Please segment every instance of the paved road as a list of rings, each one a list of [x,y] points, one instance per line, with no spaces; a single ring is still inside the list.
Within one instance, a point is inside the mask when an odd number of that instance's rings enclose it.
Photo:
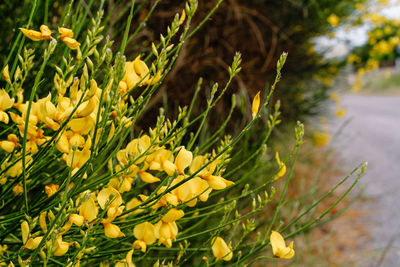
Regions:
[[[378,266],[379,259],[384,253],[384,261],[380,266],[400,266],[400,96],[344,95],[342,99],[342,105],[348,108],[346,118],[351,120],[334,146],[338,151],[349,169],[364,160],[368,160],[368,166],[366,174],[359,183],[365,188],[365,196],[372,197],[375,201],[368,201],[357,208],[365,208],[372,211],[365,222],[371,233],[371,238],[367,245],[374,250],[369,253],[367,259],[359,266]],[[333,131],[342,123],[344,119],[334,119]]]

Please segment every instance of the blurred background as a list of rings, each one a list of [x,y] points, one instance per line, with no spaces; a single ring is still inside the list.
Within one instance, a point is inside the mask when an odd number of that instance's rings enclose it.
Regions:
[[[200,0],[196,17],[192,27],[196,27],[218,3],[218,8],[184,46],[178,60],[151,102],[146,113],[135,126],[139,130],[154,125],[160,106],[171,119],[177,114],[178,106],[190,105],[198,80],[202,76],[204,90],[199,91],[199,100],[193,108],[194,115],[202,111],[214,81],[223,84],[228,80],[227,71],[237,50],[242,54],[242,70],[229,88],[229,93],[216,109],[213,121],[207,121],[206,130],[201,133],[201,138],[208,139],[208,133],[218,128],[228,115],[233,118],[225,128],[228,133],[235,134],[251,117],[251,102],[257,92],[270,87],[274,79],[277,59],[284,51],[289,53],[274,99],[280,103],[284,125],[274,132],[273,139],[265,158],[253,175],[254,179],[271,170],[275,150],[287,156],[293,143],[293,127],[298,120],[306,123],[306,140],[295,168],[294,184],[289,195],[290,200],[283,211],[282,222],[298,213],[330,188],[363,160],[368,161],[369,167],[359,186],[316,227],[296,238],[296,256],[293,261],[279,263],[279,265],[316,266],[397,266],[400,255],[400,213],[397,205],[400,199],[400,120],[400,0],[226,0],[221,2]],[[133,60],[140,53],[151,53],[151,43],[157,41],[175,15],[184,8],[184,1],[141,1],[137,0],[132,32],[141,24],[144,29],[130,41],[125,54],[128,59]],[[1,0],[0,15],[3,19],[0,29],[0,61],[5,67],[11,55],[17,52],[13,44],[21,27],[25,25],[34,1]],[[115,41],[114,46],[118,47],[129,11],[129,1],[108,0],[104,1],[79,0],[74,3],[80,12],[90,18],[92,10],[102,7],[105,11],[104,21],[107,33]],[[45,23],[56,28],[69,1],[37,0],[35,16],[31,19],[36,28]],[[249,153],[257,146],[258,140],[250,137],[240,145]],[[78,39],[83,38],[86,25],[81,25],[74,31]],[[253,137],[264,132],[266,127],[253,128]],[[232,94],[236,95],[236,106],[231,115]],[[332,196],[320,209],[330,206],[336,198]],[[241,162],[244,158],[235,158],[232,163]]]

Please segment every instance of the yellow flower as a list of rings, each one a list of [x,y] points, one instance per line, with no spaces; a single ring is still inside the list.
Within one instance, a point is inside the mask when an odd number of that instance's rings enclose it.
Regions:
[[[61,256],[68,252],[69,246],[70,246],[74,243],[72,242],[64,242],[61,235],[59,235],[56,240],[56,244],[55,245],[56,251],[54,252],[54,256]]]
[[[40,28],[40,33],[39,31],[31,30],[23,28],[20,28],[21,31],[25,36],[34,41],[47,40],[51,39],[51,33],[52,33],[48,27],[49,26],[43,25],[41,25]]]
[[[187,206],[192,207],[196,205],[197,201],[197,197],[203,202],[207,200],[210,193],[211,193],[211,189],[207,181],[202,179],[199,177],[195,177],[187,181],[171,192],[177,197],[177,198],[181,203],[185,203]],[[179,183],[184,180],[184,176],[179,175],[171,184],[171,187]]]
[[[218,159],[217,159],[210,163],[210,164],[197,174],[197,175],[208,182],[209,187],[215,190],[220,190],[225,188],[233,184],[234,184],[234,182],[227,180],[220,176],[214,175],[213,174],[217,166]],[[190,168],[190,172],[193,174],[197,172],[202,166],[202,165],[206,164],[207,159],[205,156],[199,155],[194,158],[191,164]],[[207,194],[207,198],[209,193]],[[201,200],[204,201],[206,200]]]
[[[258,112],[260,104],[260,91],[259,91],[254,98],[252,104],[252,118],[254,119]]]
[[[124,178],[123,177],[121,182],[119,178],[113,178],[109,181],[108,185],[118,190],[121,194],[123,193],[131,190],[132,182],[133,182],[133,178],[126,176]]]
[[[68,154],[64,154],[65,157],[62,158],[66,161],[66,163],[70,168],[71,166],[73,170],[72,174],[73,174],[83,166],[90,157],[91,152],[90,149],[92,143],[91,140],[90,136],[88,136],[85,144],[82,150],[77,149],[77,150]]]
[[[337,15],[332,13],[327,19],[328,23],[333,27],[337,27],[338,26],[340,21],[338,16]]]
[[[8,136],[8,140],[2,141],[0,141],[0,148],[10,153],[15,149],[15,147],[19,146],[18,141],[19,141],[18,137],[14,134],[9,134]]]
[[[330,141],[331,137],[328,133],[320,132],[317,131],[313,133],[313,144],[317,147],[322,147],[324,146]]]
[[[47,195],[49,197],[57,192],[59,188],[59,185],[55,184],[49,184],[51,185],[46,185],[45,188],[45,192]]]
[[[71,214],[68,221],[62,228],[63,230],[61,234],[63,234],[67,232],[71,227],[74,224],[79,227],[84,223],[85,218],[83,216],[76,214]]]
[[[20,175],[21,173],[22,175],[22,159],[12,165],[6,172],[5,175],[11,177],[15,177]],[[28,167],[28,163],[29,165],[32,159],[31,156],[26,156],[26,158],[25,160]]]
[[[161,148],[156,151],[147,157],[146,161],[148,162],[150,171],[151,170],[157,170],[161,171],[162,170],[166,172],[169,176],[173,176],[175,172],[176,168],[175,164],[173,162],[173,156],[172,152],[164,148]]]
[[[10,98],[7,92],[3,89],[1,89],[0,92],[0,122],[4,122],[4,123],[8,124],[9,120],[9,117],[7,113],[5,112],[4,111],[12,107],[14,103],[14,99]]]
[[[148,222],[144,222],[135,226],[133,231],[134,235],[137,240],[133,243],[133,249],[139,249],[139,248],[144,252],[146,251],[147,245],[151,245],[152,244],[157,240],[158,236],[158,229],[152,224]]]
[[[220,237],[217,237],[212,240],[212,249],[213,255],[218,259],[216,260],[222,259],[225,261],[229,261],[232,259],[233,255],[232,249],[231,248],[231,244],[227,245],[224,240]]]
[[[79,41],[78,43],[74,38],[72,38],[74,34],[72,30],[67,28],[59,27],[58,30],[60,34],[59,38],[71,49],[74,50],[78,49],[80,45]]]
[[[272,248],[274,256],[280,258],[287,259],[291,259],[295,254],[295,252],[293,248],[293,241],[288,245],[290,246],[286,246],[284,239],[278,232],[274,231],[272,231],[270,237],[270,241]]]
[[[13,192],[14,196],[18,195],[23,193],[23,190],[22,183],[20,182],[13,188]]]
[[[152,85],[157,83],[161,77],[161,73],[159,72],[153,77],[150,76],[150,72],[145,62],[140,59],[140,56],[137,56],[134,61],[126,62],[125,67],[125,74],[119,84],[119,88],[123,96],[128,90],[132,90],[135,86]]]
[[[98,202],[100,206],[103,210],[106,208],[106,203],[110,200],[112,200],[109,204],[107,209],[118,207],[123,203],[123,200],[120,194],[115,188],[111,187],[108,187],[103,189],[98,193],[97,198]]]
[[[345,116],[346,114],[346,108],[338,108],[335,113],[336,117],[341,118]]]
[[[280,161],[279,154],[277,151],[275,155],[276,162],[277,162],[280,169],[279,170],[278,175],[277,173],[274,179],[275,180],[277,180],[284,176],[286,172],[286,164],[285,166],[284,162]]]
[[[167,223],[161,220],[155,225],[156,230],[157,228],[158,230],[158,236],[159,240],[158,245],[162,244],[168,248],[172,247],[172,241],[175,241],[178,233],[178,229],[177,225],[174,221],[172,222]]]

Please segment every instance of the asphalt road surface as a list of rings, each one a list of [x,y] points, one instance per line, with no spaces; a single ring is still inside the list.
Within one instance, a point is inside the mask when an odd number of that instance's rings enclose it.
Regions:
[[[362,208],[371,211],[364,220],[365,225],[371,234],[368,241],[364,245],[370,249],[361,262],[360,260],[359,266],[400,266],[400,96],[349,95],[342,95],[342,105],[347,108],[347,114],[345,119],[334,118],[332,131],[334,131],[347,119],[351,120],[333,146],[339,153],[348,170],[364,160],[368,161],[367,172],[360,182],[360,186],[365,188],[365,197],[372,199],[356,206],[356,208]]]

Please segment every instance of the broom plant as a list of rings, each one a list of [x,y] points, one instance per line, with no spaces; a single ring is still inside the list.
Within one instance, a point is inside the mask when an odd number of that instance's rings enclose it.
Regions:
[[[287,245],[285,240],[310,229],[319,222],[355,185],[364,170],[359,167],[341,181],[339,186],[353,175],[358,176],[349,189],[328,209],[317,217],[302,221],[320,202],[333,193],[337,186],[310,205],[289,222],[282,224],[279,211],[286,205],[286,198],[299,148],[303,141],[304,127],[300,122],[295,128],[295,144],[290,154],[281,160],[278,152],[271,162],[273,172],[257,177],[257,183],[250,177],[263,163],[267,143],[275,126],[280,123],[279,102],[269,108],[272,96],[280,79],[287,54],[283,53],[277,63],[275,82],[254,97],[250,120],[234,137],[224,133],[229,116],[215,133],[207,133],[206,138],[200,138],[207,121],[215,119],[211,115],[234,78],[240,72],[241,56],[237,52],[226,74],[227,82],[221,87],[216,83],[208,88],[209,96],[203,112],[195,117],[191,113],[197,94],[203,88],[200,79],[190,106],[179,108],[177,117],[172,120],[164,109],[160,109],[158,118],[148,130],[139,130],[136,125],[147,105],[175,62],[183,45],[208,19],[219,5],[220,0],[196,28],[191,29],[191,22],[197,7],[197,0],[189,0],[180,14],[176,14],[164,35],[150,45],[152,50],[129,59],[123,56],[133,37],[145,26],[140,26],[131,34],[133,17],[137,15],[134,0],[131,4],[121,43],[118,48],[113,47],[113,40],[102,35],[106,28],[102,0],[96,13],[70,1],[64,8],[58,27],[46,26],[35,27],[30,20],[22,28],[5,63],[2,74],[4,89],[0,90],[1,159],[0,164],[0,265],[5,266],[110,266],[182,266],[193,264],[200,266],[231,265],[242,266],[266,257],[288,259],[296,256],[293,242]],[[261,127],[263,134],[255,146],[242,146],[242,140],[247,139],[255,127]],[[273,205],[273,213],[264,215],[267,205]],[[277,191],[272,185],[283,181],[283,186]],[[38,0],[34,2],[30,18],[33,18]],[[234,95],[230,115],[236,106]],[[262,125],[260,118],[266,118],[266,125]]]

